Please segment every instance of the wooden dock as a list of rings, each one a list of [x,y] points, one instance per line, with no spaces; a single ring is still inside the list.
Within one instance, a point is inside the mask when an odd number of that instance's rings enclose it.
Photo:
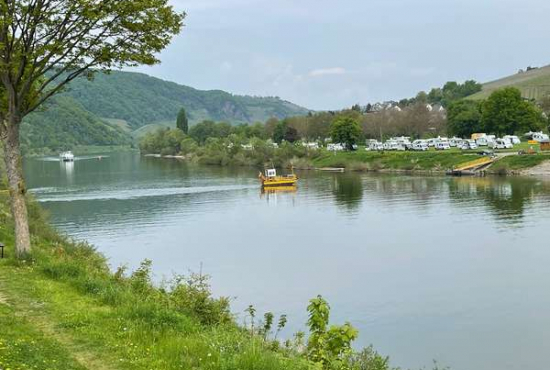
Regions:
[[[345,172],[345,168],[338,168],[328,167],[324,167],[322,168],[317,168],[315,169],[319,171],[330,172]]]

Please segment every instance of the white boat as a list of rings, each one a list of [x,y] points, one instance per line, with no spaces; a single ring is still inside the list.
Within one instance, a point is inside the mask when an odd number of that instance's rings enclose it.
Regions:
[[[67,151],[60,154],[60,157],[63,162],[73,162],[74,160],[74,155],[71,151]]]

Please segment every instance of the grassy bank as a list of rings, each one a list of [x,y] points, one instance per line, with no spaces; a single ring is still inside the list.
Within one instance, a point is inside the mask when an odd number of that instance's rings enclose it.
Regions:
[[[340,167],[352,171],[416,171],[441,172],[473,160],[481,158],[478,154],[466,153],[456,150],[441,152],[432,151],[424,152],[371,152],[359,150],[354,152],[342,152],[330,153],[325,151],[322,155],[312,161],[310,165],[317,168],[328,167]],[[500,159],[487,171],[490,173],[501,174],[514,173],[537,166],[550,159],[550,154],[539,153],[532,155],[510,155]]]
[[[550,160],[550,153],[548,154],[524,155],[518,155],[508,156],[501,159],[491,166],[489,172],[497,174],[504,174],[517,173],[534,167],[540,165],[545,162]]]
[[[0,239],[8,246],[6,252],[8,258],[0,261],[0,368],[6,369],[234,369],[307,369],[310,364],[291,349],[272,350],[272,343],[237,326],[229,313],[228,301],[224,298],[213,298],[204,277],[193,276],[170,282],[170,290],[153,288],[150,279],[150,263],[144,263],[141,268],[130,274],[110,272],[103,257],[88,246],[75,244],[60,236],[47,225],[37,205],[31,207],[34,254],[24,263],[13,259],[11,221],[6,204],[6,195],[0,195]]]
[[[313,161],[313,165],[318,168],[327,167],[341,167],[351,170],[366,170],[375,171],[392,170],[415,171],[443,171],[451,168],[459,164],[479,158],[477,154],[465,154],[458,152],[438,152],[434,151],[424,152],[370,152],[362,150],[352,152],[340,152],[332,153],[326,152],[321,156]]]
[[[239,327],[230,311],[228,299],[212,297],[207,278],[201,275],[178,277],[157,287],[151,283],[151,264],[147,260],[135,272],[126,272],[123,268],[111,273],[104,258],[88,245],[75,243],[61,236],[49,226],[39,206],[31,200],[29,204],[33,252],[24,262],[14,259],[12,223],[7,204],[7,194],[0,191],[0,240],[7,246],[5,259],[0,259],[0,370],[25,370],[35,369],[50,370],[166,369],[281,370],[304,369],[389,370],[388,361],[369,349],[359,352],[345,352],[345,359],[323,364],[311,360],[305,348],[303,335],[282,343],[273,339],[277,328],[266,328],[266,321],[257,319],[263,315],[258,313],[253,327]]]

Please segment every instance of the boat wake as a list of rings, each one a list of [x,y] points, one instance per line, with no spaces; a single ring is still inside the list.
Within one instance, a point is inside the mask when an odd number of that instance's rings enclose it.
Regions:
[[[36,197],[39,202],[67,202],[97,200],[126,200],[153,197],[180,196],[191,194],[229,192],[239,191],[253,189],[257,189],[257,185],[231,185],[227,186],[186,187],[150,188],[126,189],[119,189],[97,190],[84,193],[77,193],[79,190],[71,192],[64,189],[59,191],[55,188],[39,188],[30,190]]]

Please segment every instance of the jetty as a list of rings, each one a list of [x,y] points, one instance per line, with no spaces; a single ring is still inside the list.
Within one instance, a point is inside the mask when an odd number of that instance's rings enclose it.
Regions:
[[[345,172],[345,168],[335,167],[324,167],[320,168],[316,168],[316,170],[320,171],[329,172]]]

